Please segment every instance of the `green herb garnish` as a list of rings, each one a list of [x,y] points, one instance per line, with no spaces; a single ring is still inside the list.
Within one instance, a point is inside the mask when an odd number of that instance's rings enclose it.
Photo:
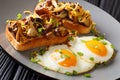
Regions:
[[[94,61],[94,57],[92,57],[88,58],[92,61]]]
[[[62,50],[60,49],[57,51],[62,54]]]
[[[44,0],[39,0],[39,2],[44,2]]]
[[[85,43],[86,41],[85,40],[81,40],[81,42]]]
[[[106,62],[101,63],[105,66],[109,63]]]
[[[39,54],[41,55],[45,54],[46,50],[44,48],[40,48]]]
[[[82,18],[80,15],[78,18],[78,22],[81,22]]]
[[[49,68],[45,66],[43,67],[45,70],[49,70]]]
[[[95,34],[96,34],[96,31],[93,29],[91,29],[90,33]]]
[[[66,54],[61,54],[61,58],[70,58],[70,56]]]
[[[71,72],[67,72],[65,73],[67,76],[76,75],[78,74],[78,72],[74,70],[73,70],[72,74]]]
[[[107,45],[107,42],[103,41],[101,42],[105,45]]]
[[[95,40],[99,41],[105,38],[102,36],[100,36],[92,39]]]
[[[18,20],[22,19],[22,15],[23,14],[19,13],[18,12],[17,17]]]
[[[72,34],[75,35],[76,31],[74,30],[73,29]]]
[[[114,49],[115,49],[114,45],[112,44],[111,43],[111,48]]]
[[[54,27],[58,27],[59,25],[59,23],[57,19],[51,18],[50,19],[47,23],[48,24],[52,24],[53,29]]]
[[[36,63],[40,61],[40,60],[35,57],[31,57],[30,61],[34,63]]]
[[[40,27],[42,28],[38,28],[38,32],[41,33],[44,29],[44,27]]]
[[[67,38],[69,39],[67,40],[71,41],[72,40],[73,42],[74,38],[71,36]]]
[[[84,77],[90,78],[91,76],[91,74],[84,74]]]
[[[38,53],[37,51],[33,51],[31,54],[31,57],[36,57]]]
[[[57,71],[58,72],[62,69],[60,68],[58,68]]]
[[[73,74],[71,72],[67,72],[65,73],[67,76],[71,76]]]
[[[85,55],[81,52],[78,52],[76,53],[80,56],[81,56]]]
[[[96,26],[95,28],[96,24],[94,21],[91,26],[91,30],[90,33],[95,35],[99,35],[100,34],[98,30],[97,32]]]
[[[77,75],[78,74],[77,71],[73,70],[73,75]]]
[[[10,21],[11,20],[6,20],[6,23],[9,23]]]

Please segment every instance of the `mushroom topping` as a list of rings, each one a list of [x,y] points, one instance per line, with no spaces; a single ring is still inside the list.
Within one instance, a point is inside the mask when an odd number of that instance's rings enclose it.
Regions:
[[[53,6],[56,7],[58,7],[57,2],[56,0],[53,0],[51,1]]]
[[[39,16],[47,14],[50,16],[51,12],[47,9],[49,8],[39,8],[41,9],[37,9],[36,12]]]
[[[22,25],[18,26],[18,29],[16,33],[16,40],[19,41],[21,40],[19,39],[23,36],[22,32],[22,28],[20,26]]]
[[[24,39],[21,39],[24,37],[21,25],[21,23],[22,22],[18,21],[11,20],[9,23],[8,27],[9,31],[13,34],[14,38],[19,42]]]
[[[28,26],[28,28],[27,35],[31,37],[34,37],[38,35],[38,33],[34,26],[32,21],[29,21]]]
[[[17,28],[16,24],[17,26],[17,21],[10,21],[8,25],[8,28],[10,32],[12,32],[16,33],[18,28]]]
[[[85,26],[89,27],[89,26],[91,23],[91,21],[89,17],[87,18],[83,18],[80,22],[80,23],[85,25]]]
[[[83,18],[81,18],[81,20],[77,21],[82,24],[83,24],[88,27],[92,24],[91,16],[89,15],[89,11],[85,11],[84,15],[83,13]]]
[[[59,12],[63,10],[65,8],[66,4],[62,3],[61,4],[60,2],[59,7],[55,7],[53,11],[54,12]]]
[[[67,17],[68,14],[67,11],[63,10],[62,13],[61,11],[59,15],[55,15],[60,18],[64,18]]]
[[[8,28],[9,30],[13,35],[16,39],[18,41],[19,36],[18,32],[19,33],[20,28],[21,24],[19,22],[12,20],[14,21],[9,22]]]
[[[58,27],[60,28],[56,28],[55,31],[54,31],[56,36],[60,36],[63,37],[67,35],[68,33],[67,29],[63,27]]]

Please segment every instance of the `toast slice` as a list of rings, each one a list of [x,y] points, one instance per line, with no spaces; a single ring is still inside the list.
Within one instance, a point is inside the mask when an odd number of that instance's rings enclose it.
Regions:
[[[47,46],[58,44],[67,42],[68,38],[67,40],[68,36],[60,37],[55,36],[50,38],[43,37],[37,38],[33,38],[28,40],[27,42],[23,43],[18,42],[11,33],[8,29],[8,26],[6,26],[6,36],[8,40],[15,49],[19,51],[23,51],[38,47]]]
[[[19,20],[10,20],[6,26],[6,36],[8,40],[16,50],[23,51],[38,47],[44,46],[48,46],[65,43],[65,42],[69,41],[68,38],[74,36],[76,36],[80,34],[86,34],[90,32],[93,26],[93,22],[90,15],[89,11],[83,9],[78,3],[62,2],[58,2],[55,0],[46,0],[46,1],[38,3],[35,8],[34,13],[30,15],[23,19]]]

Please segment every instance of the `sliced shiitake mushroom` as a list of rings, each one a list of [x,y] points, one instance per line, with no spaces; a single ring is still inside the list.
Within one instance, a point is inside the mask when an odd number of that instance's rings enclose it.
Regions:
[[[54,32],[56,36],[60,36],[63,37],[67,35],[68,34],[68,30],[64,27],[58,27],[60,28],[56,28]]]
[[[54,12],[60,12],[65,8],[66,4],[62,3],[61,4],[59,7],[55,7],[53,11]]]
[[[68,14],[68,12],[64,10],[59,13],[61,14],[56,15],[57,17],[62,18],[66,18]]]

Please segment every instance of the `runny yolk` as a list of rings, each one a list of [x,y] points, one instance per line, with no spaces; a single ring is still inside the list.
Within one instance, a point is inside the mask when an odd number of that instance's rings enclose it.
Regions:
[[[104,44],[96,40],[89,40],[88,42],[87,40],[85,44],[89,50],[93,52],[93,53],[102,57],[107,55],[107,50]]]
[[[59,50],[55,50],[55,53],[52,54],[52,58],[56,61],[57,61],[58,64],[62,66],[67,67],[75,66],[77,61],[76,58],[76,56],[71,52],[67,50],[63,49],[62,48],[59,52]]]

